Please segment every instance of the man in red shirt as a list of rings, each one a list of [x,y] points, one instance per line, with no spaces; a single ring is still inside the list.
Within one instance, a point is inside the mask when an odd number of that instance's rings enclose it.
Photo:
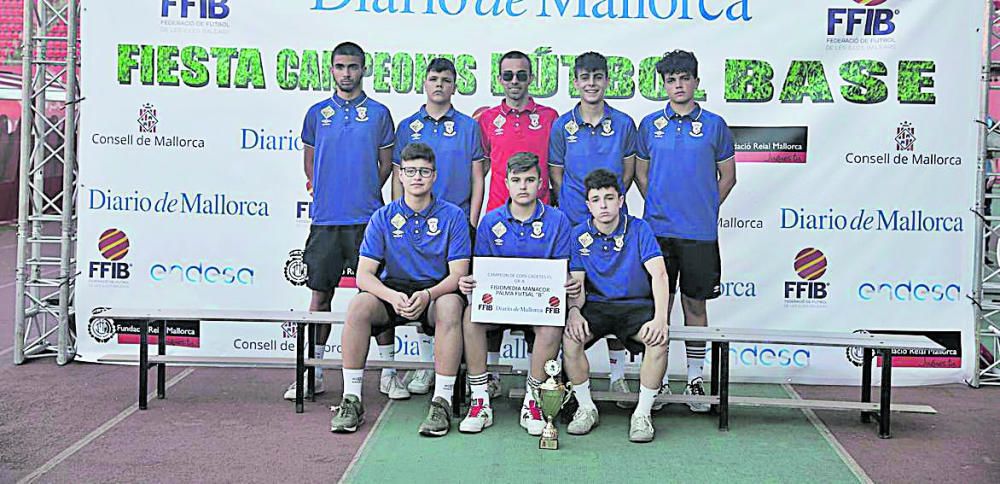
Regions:
[[[533,82],[532,62],[525,53],[518,51],[509,51],[501,58],[499,80],[504,89],[505,98],[500,104],[481,113],[478,119],[482,133],[484,153],[490,164],[489,171],[494,174],[490,181],[487,211],[493,210],[507,203],[509,194],[505,182],[505,177],[508,158],[518,152],[531,152],[539,157],[541,172],[541,186],[538,198],[544,203],[549,204],[548,149],[550,129],[558,114],[554,109],[537,104],[528,93],[529,87]]]

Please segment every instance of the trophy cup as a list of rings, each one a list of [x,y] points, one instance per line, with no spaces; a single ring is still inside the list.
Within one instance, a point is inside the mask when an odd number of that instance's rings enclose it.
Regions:
[[[532,389],[533,395],[540,408],[543,417],[547,422],[542,432],[539,443],[539,449],[558,450],[558,431],[553,422],[562,407],[571,395],[566,385],[556,381],[556,377],[561,371],[561,363],[555,360],[548,360],[543,368],[549,378],[536,389]]]

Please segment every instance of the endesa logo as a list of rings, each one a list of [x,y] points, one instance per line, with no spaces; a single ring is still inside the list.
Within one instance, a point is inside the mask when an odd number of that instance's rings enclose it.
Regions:
[[[152,264],[149,273],[151,279],[157,282],[178,282],[188,284],[252,285],[254,281],[254,269],[247,267],[238,267],[228,266],[220,267],[202,262],[190,264]]]
[[[957,302],[961,297],[961,287],[957,284],[929,283],[905,281],[903,282],[863,282],[858,286],[857,295],[863,301],[916,302]]]
[[[827,19],[827,36],[833,36],[842,35],[850,37],[855,36],[886,36],[892,34],[896,27],[894,21],[895,16],[899,14],[899,10],[884,8],[829,8]],[[860,5],[870,7],[881,5],[886,0],[853,0]]]
[[[104,231],[98,239],[98,248],[105,261],[90,261],[88,269],[88,275],[91,280],[96,279],[114,281],[123,281],[129,279],[131,264],[122,261],[128,253],[130,248],[129,239],[123,231],[116,228],[112,228]]]
[[[228,18],[230,12],[230,8],[228,4],[228,0],[161,0],[161,17],[177,17],[186,19],[193,17],[216,20]]]
[[[827,259],[824,253],[818,249],[812,248],[804,248],[795,255],[793,267],[796,273],[802,280],[784,282],[784,297],[786,306],[825,306],[830,284],[819,280],[827,271]]]
[[[785,347],[775,347],[763,345],[753,345],[744,347],[736,346],[729,349],[731,360],[734,364],[749,367],[768,367],[801,368],[810,367],[811,351],[805,348]]]

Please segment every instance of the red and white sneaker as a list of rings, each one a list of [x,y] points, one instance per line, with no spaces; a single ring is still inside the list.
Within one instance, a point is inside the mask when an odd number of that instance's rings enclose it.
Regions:
[[[522,407],[520,418],[520,424],[531,436],[540,436],[546,424],[546,423],[542,417],[542,413],[534,400],[529,400],[527,405]]]
[[[485,403],[483,399],[474,399],[471,403],[468,413],[459,426],[459,431],[463,433],[479,433],[484,429],[493,425],[493,412],[491,406]]]

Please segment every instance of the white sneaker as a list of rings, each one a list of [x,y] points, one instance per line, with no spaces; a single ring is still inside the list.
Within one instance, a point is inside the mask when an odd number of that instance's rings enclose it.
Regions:
[[[434,379],[434,371],[427,369],[411,371],[409,375],[409,382],[406,388],[411,394],[422,395],[429,393],[431,387]]]
[[[661,410],[668,405],[668,403],[659,401],[654,401],[654,402],[651,408],[652,412],[656,412]],[[659,391],[658,396],[663,395],[672,395],[671,389],[668,385],[664,384]]]
[[[630,394],[632,393],[627,381],[624,379],[625,378],[611,381],[609,391],[617,393]],[[623,409],[631,409],[637,406],[637,402],[620,401],[616,402],[616,407]]]
[[[287,400],[294,401],[296,397],[296,382],[293,382],[287,389],[283,396],[284,399]],[[314,378],[314,391],[315,395],[325,393],[325,389],[322,377]],[[305,390],[303,393],[306,398],[308,396]]]
[[[520,418],[520,423],[521,427],[527,430],[528,434],[534,436],[540,436],[546,424],[546,423],[542,417],[541,411],[534,400],[529,400],[528,404],[522,407]]]
[[[703,379],[699,377],[693,380],[686,386],[684,395],[702,396],[706,396],[703,386]],[[699,413],[708,413],[711,409],[711,405],[707,403],[689,403],[687,404],[692,412]]]
[[[491,406],[484,403],[484,399],[474,399],[471,404],[467,415],[460,424],[459,431],[463,433],[479,433],[484,429],[493,425],[493,414]]]
[[[408,399],[412,396],[405,386],[401,382],[396,374],[381,376],[379,389],[381,393],[387,395],[390,400],[403,400]]]
[[[629,438],[630,442],[643,443],[651,442],[654,437],[654,430],[651,418],[649,415],[632,415],[630,423]]]
[[[567,432],[572,435],[583,435],[588,433],[595,427],[599,425],[599,416],[597,408],[579,407],[575,413],[572,420],[567,427]]]

